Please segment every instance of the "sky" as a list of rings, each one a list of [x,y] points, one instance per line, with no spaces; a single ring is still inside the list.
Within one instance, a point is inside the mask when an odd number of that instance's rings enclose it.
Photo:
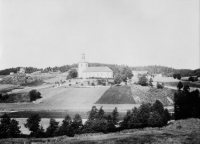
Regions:
[[[60,66],[70,64],[78,63],[81,57],[81,53],[85,52],[87,62],[93,62],[113,64],[122,64],[130,66],[137,66],[158,65],[171,67],[179,69],[195,69],[200,68],[199,35],[199,0],[0,0],[0,70],[12,67],[30,67],[44,68],[50,66]]]

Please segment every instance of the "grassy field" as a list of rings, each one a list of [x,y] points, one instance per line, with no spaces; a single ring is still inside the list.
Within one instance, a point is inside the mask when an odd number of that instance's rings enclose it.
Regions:
[[[136,102],[134,100],[132,94],[133,96],[130,86],[115,86],[117,87],[112,87],[107,90],[100,98],[96,103],[97,104],[135,104]]]

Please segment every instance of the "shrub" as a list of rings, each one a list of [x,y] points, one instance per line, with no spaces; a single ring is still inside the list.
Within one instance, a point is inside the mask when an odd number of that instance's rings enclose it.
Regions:
[[[165,86],[157,82],[157,86],[156,84],[157,89],[163,89],[164,87]]]
[[[138,84],[142,86],[147,86],[148,84],[148,78],[147,80],[146,75],[142,75],[139,79]]]
[[[71,84],[68,85],[71,86]]]
[[[9,98],[9,96],[6,92],[6,94],[2,96],[1,100],[3,101]]]
[[[122,82],[122,78],[120,74],[117,74],[114,78],[114,84],[120,84]]]
[[[180,91],[183,87],[183,85],[181,81],[177,84],[177,87]]]
[[[40,98],[42,98],[41,95],[41,93],[34,89],[29,92],[30,101],[34,101]]]
[[[93,83],[92,81],[91,86],[95,86],[94,81]]]

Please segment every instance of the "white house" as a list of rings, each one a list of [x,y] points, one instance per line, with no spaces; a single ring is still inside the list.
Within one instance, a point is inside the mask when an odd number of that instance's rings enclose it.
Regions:
[[[88,63],[85,59],[85,54],[83,53],[81,57],[81,59],[78,64],[78,77],[81,78],[97,77],[102,78],[113,78],[113,71],[109,68],[107,66],[97,67],[88,67]]]

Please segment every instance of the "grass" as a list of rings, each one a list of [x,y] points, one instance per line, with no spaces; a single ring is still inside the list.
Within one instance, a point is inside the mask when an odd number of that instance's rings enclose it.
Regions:
[[[118,86],[116,87],[112,87],[107,90],[100,98],[96,103],[97,104],[134,104],[136,103],[133,98],[132,93],[130,86]]]
[[[2,100],[0,100],[0,103],[13,103],[26,102],[30,102],[30,99],[27,93],[12,93],[7,95],[9,96],[8,99]]]

